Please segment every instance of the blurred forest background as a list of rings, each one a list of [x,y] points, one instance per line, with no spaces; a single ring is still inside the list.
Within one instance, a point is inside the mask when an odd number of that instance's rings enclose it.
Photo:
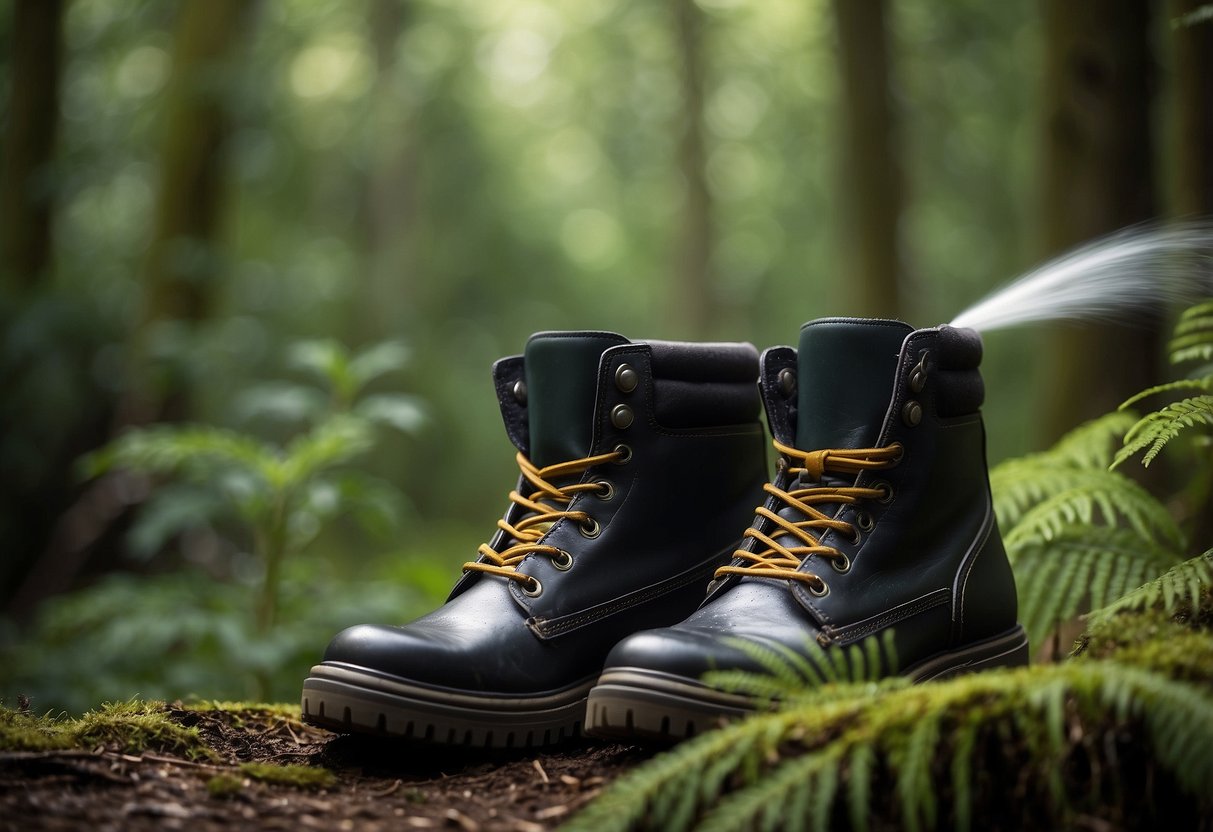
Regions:
[[[487,369],[539,329],[597,328],[643,337],[749,340],[760,346],[794,343],[802,321],[829,314],[899,316],[921,327],[944,322],[1004,280],[1071,245],[1140,220],[1213,212],[1213,8],[1196,0],[1041,0],[1031,3],[829,0],[492,0],[11,0],[0,20],[0,391],[0,699],[31,695],[36,709],[82,709],[108,697],[297,697],[299,682],[337,628],[362,621],[402,622],[433,606],[491,531],[516,474]],[[1163,374],[1149,327],[1132,330],[1017,331],[986,338],[987,417],[992,461],[1040,448],[1082,419],[1104,412]],[[269,444],[210,470],[142,463],[171,477],[96,463],[89,479],[80,458],[136,427],[190,423],[220,427]],[[330,455],[280,488],[294,489],[288,511],[258,509],[275,448],[300,436],[326,441],[282,453]],[[265,610],[266,570],[275,596]]]

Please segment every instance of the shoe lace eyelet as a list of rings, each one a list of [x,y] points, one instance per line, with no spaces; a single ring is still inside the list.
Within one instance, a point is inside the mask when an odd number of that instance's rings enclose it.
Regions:
[[[850,558],[846,554],[840,553],[836,556],[830,558],[831,567],[839,574],[845,574],[850,571],[852,563]]]
[[[825,581],[818,578],[818,582],[816,585],[811,583],[808,586],[809,592],[816,597],[825,597],[829,592],[829,586]]]
[[[902,462],[905,456],[905,450],[904,445],[900,442],[895,442],[890,447],[897,449],[897,456],[891,460],[892,464],[896,465]]]
[[[872,484],[873,489],[883,492],[881,496],[877,498],[877,502],[883,504],[887,504],[891,502],[894,496],[894,489],[887,481],[878,481]]]
[[[588,517],[579,524],[579,531],[585,537],[591,539],[598,537],[601,532],[601,526],[593,517]]]
[[[554,568],[562,572],[567,571],[573,566],[573,557],[568,551],[560,550],[556,555],[552,557],[551,562]]]
[[[871,514],[866,511],[860,510],[855,513],[855,525],[858,530],[862,532],[867,532],[872,530],[875,524]]]
[[[615,453],[621,454],[621,457],[615,461],[615,464],[620,465],[624,465],[630,462],[633,456],[631,447],[626,444],[619,444],[613,449]]]
[[[542,584],[538,579],[533,576],[528,576],[529,580],[522,585],[522,592],[529,597],[537,597],[542,594],[543,590]]]
[[[613,499],[615,495],[615,489],[612,483],[606,480],[601,480],[597,482],[600,491],[595,494],[601,501],[609,501]]]

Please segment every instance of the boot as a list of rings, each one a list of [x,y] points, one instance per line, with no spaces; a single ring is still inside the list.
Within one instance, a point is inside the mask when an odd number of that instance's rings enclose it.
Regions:
[[[709,671],[764,672],[761,656],[791,656],[793,664],[873,639],[864,655],[882,655],[879,673],[925,680],[988,667],[1028,663],[1028,640],[1016,620],[1016,590],[991,505],[980,412],[984,392],[980,374],[981,340],[975,331],[945,327],[915,331],[903,322],[828,318],[804,325],[797,352],[785,346],[764,352],[761,389],[779,460],[778,474],[731,564],[717,570],[705,603],[681,624],[631,635],[614,648],[590,697],[587,728],[592,735],[679,739],[755,708],[755,701],[705,685],[700,679]]]
[[[587,695],[612,645],[637,630],[675,624],[696,608],[714,571],[729,560],[768,475],[758,389],[758,352],[749,344],[634,343],[609,332],[538,333],[527,342],[524,355],[499,360],[492,371],[508,436],[517,449],[521,476],[494,536],[469,563],[443,607],[405,626],[360,625],[338,633],[303,685],[302,704],[305,721],[334,730],[374,733],[448,744],[505,747],[543,746],[580,734]]]

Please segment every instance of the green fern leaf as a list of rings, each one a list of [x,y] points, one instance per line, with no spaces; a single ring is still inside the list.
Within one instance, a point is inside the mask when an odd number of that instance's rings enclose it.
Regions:
[[[1118,410],[1086,422],[1062,436],[1045,455],[1051,463],[1091,469],[1103,469],[1109,465],[1115,447],[1137,419],[1137,415],[1131,412]]]
[[[1098,489],[1107,484],[1102,477],[1125,433],[1137,420],[1136,414],[1126,411],[1117,411],[1086,423],[1068,433],[1049,451],[1005,461],[989,472],[995,509],[1000,525],[1006,530],[1015,525],[1027,510],[1037,503],[1062,492],[1079,489]]]
[[[1140,610],[1160,606],[1168,614],[1174,613],[1180,603],[1198,606],[1203,592],[1213,585],[1213,549],[1201,555],[1175,565],[1158,577],[1117,598],[1111,603],[1094,610],[1086,616],[1093,627],[1120,613],[1129,610]]]
[[[1213,377],[1208,378],[1183,379],[1154,386],[1146,389],[1128,399],[1121,405],[1122,409],[1130,407],[1142,400],[1151,396],[1179,391],[1196,391],[1213,393]]]
[[[1047,540],[1059,535],[1065,529],[1080,525],[1096,525],[1096,508],[1103,525],[1114,526],[1122,519],[1143,538],[1160,538],[1176,549],[1183,548],[1183,535],[1166,507],[1139,485],[1126,477],[1115,472],[1101,470],[1085,472],[1071,481],[1079,483],[1068,489],[1054,493],[1023,514],[1005,538],[1007,547],[1016,548],[1019,540],[1040,536]]]
[[[1213,395],[1202,395],[1173,403],[1143,418],[1125,436],[1125,445],[1116,455],[1112,467],[1118,466],[1141,451],[1146,450],[1142,460],[1143,466],[1148,466],[1167,444],[1185,430],[1194,427],[1213,427]]]
[[[1036,771],[1048,792],[1038,804],[1052,813],[1052,824],[1064,826],[1072,802],[1085,796],[1068,792],[1061,771],[1079,746],[1103,772],[1117,772],[1116,744],[1100,741],[1130,731],[1150,763],[1171,776],[1185,794],[1204,801],[1213,778],[1213,699],[1203,686],[1175,680],[1152,670],[1105,661],[1080,661],[990,672],[881,692],[869,697],[793,707],[781,713],[759,715],[691,741],[629,772],[568,824],[567,830],[673,829],[770,829],[819,828],[833,817],[834,803],[844,794],[852,827],[865,828],[872,812],[897,827],[937,826],[950,815],[962,829],[974,815],[972,787],[958,785],[957,772],[979,744],[1011,766]],[[697,790],[697,778],[729,749],[746,744],[747,754],[733,755],[720,789]],[[898,800],[872,802],[872,772],[885,765],[897,786]],[[690,794],[690,811],[674,816],[652,810],[671,789],[683,800]],[[958,786],[949,793],[940,777],[950,777]]]
[[[1091,608],[1091,599],[1117,598],[1137,586],[1141,575],[1159,574],[1181,560],[1175,550],[1138,534],[1131,527],[1093,527],[1074,526],[1048,538],[1038,533],[1007,536],[1007,549],[1020,591],[1020,615],[1032,643],[1041,643],[1058,623]],[[1097,570],[1095,564],[1104,560],[1107,565]]]

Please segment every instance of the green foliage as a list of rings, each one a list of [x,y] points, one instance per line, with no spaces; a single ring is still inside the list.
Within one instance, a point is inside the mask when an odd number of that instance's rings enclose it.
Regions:
[[[411,430],[418,426],[421,412],[409,396],[357,398],[369,383],[403,366],[408,351],[395,342],[377,345],[353,357],[335,342],[308,342],[293,349],[294,362],[328,387],[330,403],[303,411],[311,427],[282,446],[242,433],[216,427],[159,425],[133,430],[86,458],[83,465],[90,477],[121,469],[191,485],[201,490],[174,490],[154,503],[152,517],[134,530],[134,539],[146,551],[168,536],[178,522],[198,522],[190,509],[216,511],[229,508],[252,528],[254,556],[262,562],[261,589],[253,605],[258,635],[266,637],[277,619],[281,561],[302,549],[321,529],[325,521],[349,510],[359,520],[376,509],[387,519],[394,517],[388,488],[343,467],[373,447],[375,423]]]
[[[116,573],[88,588],[49,600],[23,635],[0,647],[0,664],[5,670],[0,696],[26,695],[40,708],[54,707],[78,714],[102,699],[138,695],[155,699],[249,697],[296,701],[300,682],[308,667],[318,662],[329,639],[344,627],[367,622],[402,623],[424,612],[435,600],[415,589],[393,563],[341,574],[327,561],[308,555],[285,563],[279,598],[281,618],[291,624],[260,633],[248,613],[258,601],[258,576],[255,562],[238,560],[237,577],[218,579],[194,568],[150,577]]]
[[[1160,608],[1167,614],[1171,614],[1184,605],[1194,609],[1200,605],[1201,597],[1213,584],[1213,549],[1174,566],[1158,577],[1121,596],[1108,605],[1099,607],[1090,613],[1088,618],[1092,627],[1109,622],[1123,611]]]
[[[214,753],[204,744],[197,728],[179,725],[169,718],[163,702],[130,700],[106,704],[75,719],[47,716],[37,717],[27,713],[0,707],[0,750],[40,750],[105,747],[129,753],[136,753],[148,750],[173,752],[194,759],[214,759]]]
[[[1213,428],[1213,395],[1200,395],[1169,404],[1158,411],[1147,415],[1125,435],[1125,446],[1117,455],[1115,464],[1119,465],[1145,449],[1141,464],[1148,466],[1168,443],[1187,429],[1197,427]]]
[[[1048,451],[1004,462],[990,473],[996,512],[1019,589],[1020,615],[1032,643],[1040,644],[1060,623],[1084,611],[1104,605],[1180,561],[1185,537],[1164,505],[1133,480],[1111,469],[1113,443],[1135,420],[1133,413],[1117,412],[1091,421],[1070,432]]]
[[[1119,450],[1113,463],[1114,468],[1143,451],[1142,464],[1147,467],[1168,444],[1182,433],[1193,428],[1213,428],[1213,315],[1213,299],[1186,309],[1176,324],[1169,348],[1172,363],[1179,364],[1195,361],[1204,362],[1192,370],[1187,378],[1149,388],[1125,402],[1122,409],[1154,395],[1183,391],[1193,391],[1199,394],[1169,404],[1137,421],[1124,436],[1124,447]]]
[[[1108,742],[1126,730],[1150,747],[1154,763],[1192,799],[1205,799],[1213,768],[1213,701],[1204,689],[1140,667],[1093,661],[984,673],[910,687],[860,691],[851,686],[822,688],[808,702],[788,700],[777,714],[761,714],[688,741],[624,776],[565,828],[571,830],[788,828],[792,829],[869,829],[880,821],[911,830],[950,825],[966,830],[979,808],[1016,824],[1063,825],[1109,785],[1099,778],[1115,778],[1118,762]],[[1089,789],[1072,787],[1084,757],[1099,765]],[[1026,774],[1028,794],[1010,795],[999,776],[1013,776],[1023,789]],[[870,801],[870,795],[892,789],[893,801]],[[1206,638],[1203,659],[1213,650]]]
[[[825,649],[808,639],[798,652],[777,643],[765,646],[746,639],[726,638],[725,643],[736,648],[762,668],[762,673],[738,671],[714,671],[705,675],[703,681],[712,687],[769,702],[808,696],[807,692],[832,685],[875,683],[887,674],[887,668],[897,666],[892,630],[885,630],[880,639],[871,638],[845,648]],[[885,685],[900,684],[899,680],[886,680]]]

